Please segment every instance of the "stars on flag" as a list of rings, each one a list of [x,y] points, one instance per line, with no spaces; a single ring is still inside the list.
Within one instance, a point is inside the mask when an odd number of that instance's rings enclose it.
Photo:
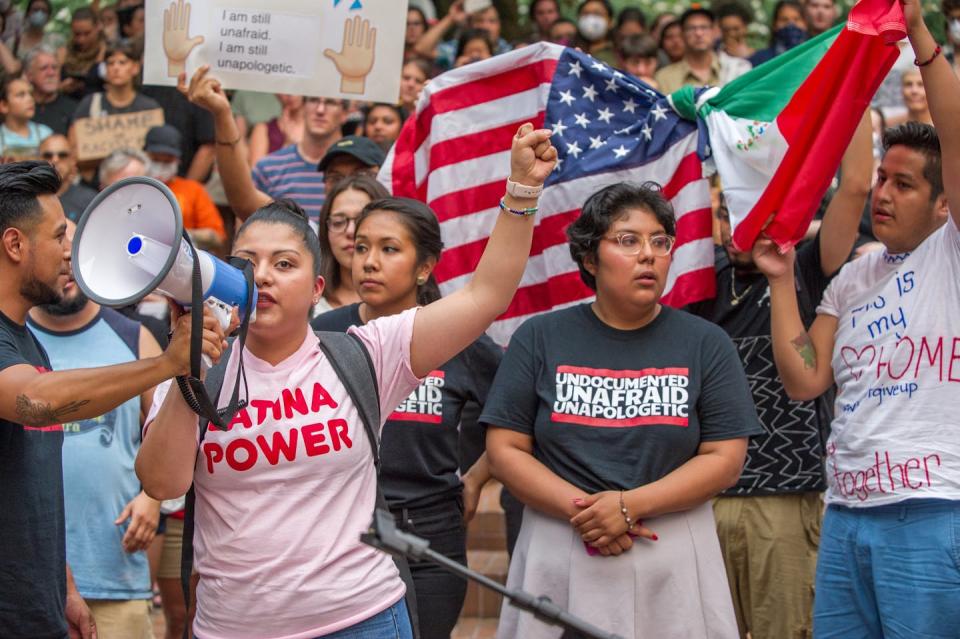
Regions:
[[[552,130],[559,153],[559,161],[552,180],[564,180],[600,170],[618,170],[623,163],[634,165],[656,159],[681,136],[690,133],[689,125],[683,124],[664,96],[629,75],[616,71],[583,53],[568,48],[562,55],[546,107],[544,118],[545,127]]]

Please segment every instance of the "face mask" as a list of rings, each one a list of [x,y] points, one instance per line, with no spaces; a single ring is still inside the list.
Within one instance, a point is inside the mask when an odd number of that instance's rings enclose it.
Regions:
[[[177,174],[178,164],[177,160],[167,163],[151,162],[148,172],[148,176],[165,183]]]
[[[582,36],[589,41],[594,42],[600,40],[607,34],[608,28],[607,21],[603,18],[596,15],[589,14],[580,17],[578,23],[578,28]]]
[[[790,24],[777,30],[774,34],[775,42],[786,49],[790,49],[804,42],[807,38],[807,32],[794,24]]]
[[[36,28],[40,28],[46,25],[48,18],[48,14],[42,10],[35,10],[29,14],[28,19],[29,25]]]
[[[949,22],[949,30],[950,38],[955,42],[960,42],[960,19],[954,19]]]

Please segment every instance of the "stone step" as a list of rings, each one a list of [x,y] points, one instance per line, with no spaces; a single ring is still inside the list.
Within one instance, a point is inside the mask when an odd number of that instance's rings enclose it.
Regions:
[[[460,618],[498,618],[503,596],[470,580]],[[468,564],[470,568],[499,583],[505,584],[508,570],[508,556],[505,550],[490,551],[486,550],[468,550]]]
[[[498,620],[494,618],[461,617],[451,635],[451,639],[493,639],[496,634]]]

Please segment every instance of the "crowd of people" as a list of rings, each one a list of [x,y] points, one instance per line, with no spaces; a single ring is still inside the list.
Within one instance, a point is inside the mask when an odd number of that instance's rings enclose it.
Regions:
[[[76,9],[67,40],[50,29],[50,0],[31,0],[21,8],[0,1],[0,508],[4,513],[0,563],[0,638],[152,638],[151,606],[162,606],[167,638],[448,638],[459,621],[467,583],[428,562],[393,558],[360,542],[376,505],[386,504],[400,529],[422,537],[447,558],[467,564],[466,530],[491,477],[502,483],[510,565],[506,585],[549,597],[564,609],[620,637],[774,638],[960,637],[960,440],[952,410],[960,377],[960,342],[953,311],[960,292],[960,0],[942,0],[946,42],[933,40],[917,0],[901,0],[909,38],[847,147],[837,176],[802,244],[784,253],[763,236],[749,252],[735,247],[722,182],[713,179],[716,297],[677,310],[663,305],[678,223],[658,184],[616,183],[585,194],[579,215],[566,231],[570,254],[594,300],[527,319],[503,349],[483,333],[514,297],[530,252],[539,198],[558,158],[549,132],[526,123],[515,132],[497,221],[468,285],[443,297],[434,274],[445,248],[440,222],[424,202],[393,197],[376,177],[427,83],[440,73],[543,41],[577,48],[667,94],[689,85],[720,86],[838,24],[843,17],[834,0],[778,0],[763,47],[749,37],[754,15],[736,0],[655,15],[602,0],[526,2],[526,36],[505,40],[499,4],[409,0],[399,96],[394,104],[224,89],[208,67],[180,77],[178,88],[141,85],[145,10],[140,0]],[[197,417],[171,379],[190,373],[191,317],[157,294],[119,310],[90,301],[72,277],[71,247],[77,223],[98,192],[130,176],[154,177],[173,192],[195,245],[250,261],[258,290],[257,315],[241,349],[207,310],[201,342],[219,380],[244,377],[246,401],[222,430]],[[91,118],[161,109],[165,124],[147,130],[142,148],[123,148],[95,160],[78,156],[78,122]],[[505,603],[497,631],[503,639],[572,636]],[[221,408],[230,400],[230,384],[209,388]]]

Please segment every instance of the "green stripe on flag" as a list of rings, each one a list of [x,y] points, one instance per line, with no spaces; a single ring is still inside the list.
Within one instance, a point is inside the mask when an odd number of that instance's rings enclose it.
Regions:
[[[700,114],[703,118],[713,110],[721,110],[730,116],[768,122],[773,122],[823,57],[845,25],[841,24],[757,67],[727,84],[701,108]]]

